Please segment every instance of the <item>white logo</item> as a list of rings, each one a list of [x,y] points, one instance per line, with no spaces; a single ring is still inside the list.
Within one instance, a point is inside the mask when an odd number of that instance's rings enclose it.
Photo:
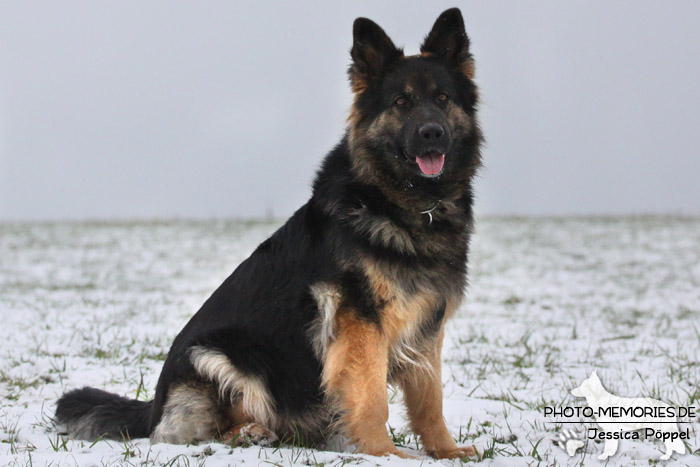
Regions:
[[[566,429],[559,436],[560,441],[558,442],[559,446],[567,452],[570,457],[572,457],[576,454],[577,450],[584,446],[584,442],[578,439],[578,434],[570,430]]]
[[[571,394],[577,397],[585,397],[588,405],[593,410],[594,416],[600,428],[591,428],[595,435],[588,438],[604,439],[605,443],[602,454],[597,457],[603,461],[617,452],[619,439],[640,439],[639,432],[647,438],[663,440],[666,451],[659,459],[664,460],[669,459],[674,451],[683,455],[686,451],[683,441],[687,432],[680,432],[675,417],[667,414],[674,414],[672,405],[650,398],[627,398],[614,395],[608,392],[603,386],[595,371],[581,385],[571,390]],[[567,441],[565,446],[570,456],[572,454]]]

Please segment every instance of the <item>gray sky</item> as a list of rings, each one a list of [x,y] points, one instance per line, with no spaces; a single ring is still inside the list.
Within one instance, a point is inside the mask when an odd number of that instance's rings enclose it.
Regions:
[[[413,54],[442,9],[457,5],[462,9],[477,65],[477,80],[482,92],[481,120],[488,140],[478,189],[478,212],[496,214],[564,214],[669,213],[700,214],[700,1],[405,2],[235,2],[226,1],[4,2],[0,4],[0,219],[179,217],[252,217],[270,211],[285,217],[307,200],[315,168],[343,133],[350,94],[346,76],[354,17],[366,16],[378,22],[398,44]]]

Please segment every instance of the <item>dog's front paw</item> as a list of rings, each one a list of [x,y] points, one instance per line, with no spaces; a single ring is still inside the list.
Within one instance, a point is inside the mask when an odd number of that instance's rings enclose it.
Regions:
[[[397,448],[387,436],[385,440],[380,440],[374,439],[367,442],[358,442],[356,446],[357,448],[357,452],[379,457],[386,457],[384,456],[394,455],[401,458],[410,459],[416,459],[416,457],[401,451]]]
[[[389,456],[390,455],[394,455],[401,458],[408,459],[417,459],[417,457],[401,451],[395,448],[383,450],[373,451],[368,452],[368,454],[379,457]]]
[[[444,459],[467,458],[480,457],[479,453],[474,445],[470,446],[466,446],[462,447],[456,446],[447,448],[435,449],[429,450],[428,453],[433,457],[437,459]]]

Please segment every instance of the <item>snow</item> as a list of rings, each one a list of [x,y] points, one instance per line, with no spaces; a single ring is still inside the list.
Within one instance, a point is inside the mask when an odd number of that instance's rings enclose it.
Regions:
[[[487,453],[480,465],[598,465],[603,444],[585,440],[585,448],[572,458],[554,442],[565,427],[582,434],[590,424],[553,425],[543,416],[543,405],[586,405],[567,393],[595,369],[609,392],[626,397],[653,397],[677,406],[700,406],[700,219],[673,217],[634,217],[626,218],[480,218],[472,245],[468,298],[448,327],[444,359],[445,418],[454,437]],[[458,465],[459,461],[435,461],[425,456],[407,430],[400,395],[392,392],[390,424],[395,436],[417,460],[372,457],[337,451],[345,445],[337,441],[328,452],[293,446],[233,448],[215,443],[194,446],[152,445],[146,440],[85,442],[66,439],[57,434],[50,420],[56,399],[66,390],[89,385],[141,399],[151,398],[168,344],[215,287],[279,225],[275,223],[221,221],[0,223],[0,315],[3,332],[0,347],[0,465],[303,465],[359,463],[369,465]],[[625,440],[607,465],[647,465],[663,454],[662,442]],[[665,465],[700,465],[698,453],[675,457]],[[696,419],[679,425],[691,429],[690,452],[699,450]]]

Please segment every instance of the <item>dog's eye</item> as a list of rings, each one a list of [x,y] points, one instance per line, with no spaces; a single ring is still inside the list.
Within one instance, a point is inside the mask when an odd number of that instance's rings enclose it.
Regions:
[[[443,93],[440,93],[438,96],[438,100],[442,102],[444,102],[448,100],[448,98],[447,94]]]
[[[406,98],[402,96],[395,97],[394,104],[398,106],[403,106],[407,104],[407,100]]]

